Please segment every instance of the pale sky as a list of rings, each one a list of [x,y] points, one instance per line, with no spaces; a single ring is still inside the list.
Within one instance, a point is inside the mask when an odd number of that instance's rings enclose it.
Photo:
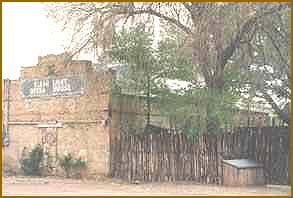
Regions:
[[[38,56],[43,56],[49,54],[54,54],[63,53],[65,48],[69,43],[70,35],[62,32],[60,26],[56,25],[53,21],[47,18],[43,3],[27,2],[4,2],[2,5],[2,42],[3,40],[2,49],[2,79],[8,78],[11,79],[18,79],[20,76],[20,68],[24,66],[32,66],[37,64]],[[158,40],[160,36],[159,20],[155,19],[155,40]],[[88,55],[84,55],[79,58],[89,59],[93,60],[94,57]]]
[[[41,3],[25,2],[2,2],[2,42],[3,40],[2,49],[2,79],[8,78],[11,79],[18,79],[20,76],[20,68],[23,66],[32,66],[37,64],[38,56],[43,56],[49,54],[55,54],[64,52],[64,47],[66,44],[65,33],[61,32],[61,29],[46,17],[46,13],[43,7],[45,6]]]

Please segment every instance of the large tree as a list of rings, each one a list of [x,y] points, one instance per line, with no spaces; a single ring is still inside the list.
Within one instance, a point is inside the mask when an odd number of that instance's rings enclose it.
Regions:
[[[111,40],[111,28],[115,22],[121,19],[127,20],[132,17],[136,17],[144,15],[150,15],[158,17],[166,22],[182,31],[186,37],[192,41],[192,53],[194,66],[200,68],[208,87],[215,88],[222,88],[224,84],[223,76],[225,68],[228,62],[237,51],[252,40],[259,23],[265,17],[274,17],[275,14],[290,6],[290,3],[224,3],[192,2],[169,3],[165,2],[146,3],[140,2],[136,3],[134,2],[126,3],[122,2],[116,3],[59,3],[49,6],[49,15],[54,17],[61,21],[66,25],[73,26],[76,34],[84,31],[83,37],[85,39],[81,46],[82,47],[90,44],[94,47],[107,44],[107,40]]]
[[[117,22],[123,21],[123,24],[130,24],[141,23],[141,19],[145,22],[153,21],[151,16],[160,17],[162,29],[180,32],[180,36],[189,44],[190,54],[192,61],[194,70],[200,73],[203,77],[206,85],[208,89],[220,91],[224,89],[225,85],[225,72],[236,66],[246,66],[251,64],[253,59],[250,55],[252,43],[262,26],[264,21],[277,18],[282,11],[290,8],[291,3],[283,2],[236,3],[232,2],[218,3],[210,2],[116,2],[109,2],[105,3],[50,3],[47,5],[48,15],[63,23],[64,28],[72,29],[74,43],[77,44],[77,52],[84,48],[89,49],[101,49],[106,56],[111,49],[113,28]],[[272,32],[274,30],[266,28],[266,31]],[[273,98],[266,97],[267,101]]]
[[[145,32],[145,26],[140,26],[133,29],[128,30],[116,31],[113,37],[113,44],[111,52],[111,56],[114,62],[121,64],[115,84],[117,89],[112,90],[114,91],[118,91],[119,94],[130,94],[133,98],[138,97],[142,97],[146,98],[146,106],[145,110],[146,114],[146,124],[149,125],[151,116],[151,97],[153,96],[156,85],[155,81],[159,76],[160,71],[161,67],[157,64],[158,62],[155,56],[156,55],[155,50],[152,45],[153,45],[153,41],[151,35]]]
[[[291,118],[290,120],[291,86],[291,13],[291,9],[286,9],[281,12],[275,13],[274,17],[263,19],[260,23],[254,39],[251,45],[249,54],[252,54],[252,63],[247,72],[247,84],[253,94],[258,97],[265,99],[272,107],[279,116],[285,123],[290,124]]]

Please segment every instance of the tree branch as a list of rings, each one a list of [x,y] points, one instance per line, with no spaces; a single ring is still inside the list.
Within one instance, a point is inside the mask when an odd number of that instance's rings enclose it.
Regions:
[[[133,15],[144,14],[148,14],[159,17],[160,18],[175,25],[181,29],[187,34],[192,34],[192,33],[191,29],[184,25],[178,20],[167,16],[150,8],[146,9],[136,10],[130,11],[132,10],[121,10],[117,13],[120,14],[127,14],[131,16]]]
[[[243,40],[244,35],[248,33],[257,25],[257,21],[262,18],[269,15],[273,14],[282,10],[286,8],[290,8],[291,3],[281,3],[280,5],[274,8],[272,8],[264,12],[252,17],[245,22],[242,26],[238,32],[235,37],[227,47],[223,50],[222,55],[221,65],[222,69],[223,70],[228,61],[233,55],[235,51],[239,46],[241,43],[242,38]]]
[[[287,68],[286,70],[286,74],[289,80],[291,79],[291,75],[290,68],[291,67],[283,56],[281,51],[279,47],[273,38],[269,33],[270,32],[264,31],[270,40],[271,42],[278,54],[280,59],[286,67]]]
[[[283,121],[285,121],[289,126],[290,124],[290,120],[291,122],[290,116],[291,115],[287,113],[280,109],[279,107],[270,95],[264,91],[262,93],[264,98],[265,98],[276,112],[280,117]]]
[[[190,2],[182,2],[183,6],[191,13],[192,13],[192,8],[190,4],[188,3]]]

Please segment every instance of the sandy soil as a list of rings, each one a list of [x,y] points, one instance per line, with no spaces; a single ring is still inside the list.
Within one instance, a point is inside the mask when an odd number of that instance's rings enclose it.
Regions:
[[[261,195],[291,195],[291,186],[273,186],[251,187],[228,187],[213,185],[202,185],[189,182],[163,183],[132,184],[108,178],[100,178],[96,180],[88,180],[84,181],[71,179],[53,178],[39,178],[17,177],[2,177],[2,187],[3,195],[254,195],[252,196]]]

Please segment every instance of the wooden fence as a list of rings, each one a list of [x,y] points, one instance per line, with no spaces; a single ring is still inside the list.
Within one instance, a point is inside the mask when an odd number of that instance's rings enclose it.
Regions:
[[[264,164],[265,175],[266,183],[273,184],[285,184],[289,185],[291,176],[290,169],[290,128],[267,128],[262,129],[250,128],[240,128],[232,133],[224,133],[219,135],[205,134],[199,136],[191,137],[181,134],[171,133],[165,130],[158,133],[138,134],[125,134],[113,140],[111,145],[110,170],[110,176],[130,181],[136,180],[149,182],[154,181],[175,181],[190,180],[202,183],[222,183],[222,170],[221,159],[246,158],[255,159]]]

